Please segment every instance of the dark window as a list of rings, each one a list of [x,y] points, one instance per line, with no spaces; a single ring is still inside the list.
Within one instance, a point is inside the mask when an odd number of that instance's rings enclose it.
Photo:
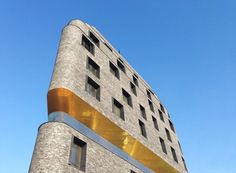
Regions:
[[[182,150],[182,148],[180,142],[178,140],[178,143],[181,153],[183,153]]]
[[[151,100],[152,100],[150,91],[148,90],[146,90],[148,98]]]
[[[89,77],[87,77],[86,90],[89,94],[96,98],[99,102],[100,100],[100,86],[93,80]]]
[[[160,118],[163,122],[165,122],[164,119],[164,117],[162,111],[158,110]]]
[[[137,96],[136,86],[131,82],[130,83],[130,87],[133,94]]]
[[[118,64],[119,69],[125,73],[126,73],[124,63],[123,65],[123,61],[119,58],[117,61],[117,66]]]
[[[165,112],[164,108],[162,104],[160,104],[161,111],[165,113]]]
[[[152,118],[155,129],[159,130],[158,123],[157,124],[157,119],[156,118],[152,116]]]
[[[186,171],[188,171],[184,158],[182,156],[182,160]]]
[[[172,142],[171,136],[169,130],[165,128],[165,130],[167,137],[170,142]]]
[[[100,67],[89,57],[88,56],[87,65],[87,69],[91,72],[97,77],[100,78]]]
[[[170,114],[168,112],[168,116],[170,119]]]
[[[94,43],[99,47],[99,41],[97,37],[92,33],[90,31],[89,36],[90,38],[93,42]]]
[[[82,38],[82,44],[90,53],[94,54],[94,46],[90,41],[88,38],[83,35]]]
[[[133,81],[136,86],[139,86],[138,81],[138,77],[135,75],[133,75]]]
[[[130,173],[137,173],[135,171],[131,170],[130,169]]]
[[[132,106],[132,99],[129,93],[122,88],[123,99],[131,108]]]
[[[139,122],[140,130],[143,137],[144,135],[145,139],[147,136],[146,132],[145,125],[140,119]]]
[[[154,108],[153,103],[149,100],[148,99],[149,106],[151,111],[154,112]]]
[[[112,52],[112,48],[106,43],[103,44]]]
[[[178,161],[176,153],[174,149],[174,148],[171,147],[171,149],[172,155],[174,160],[178,163]]]
[[[119,103],[116,99],[113,98],[112,112],[118,116],[122,119],[124,120],[124,110],[123,105]]]
[[[172,122],[169,120],[169,124],[172,131],[175,132],[175,130]]]
[[[85,171],[86,161],[86,143],[79,139],[75,137],[74,136],[70,151],[69,164],[74,166],[78,168],[79,170],[84,171]]]
[[[148,119],[146,117],[146,113],[145,109],[141,104],[140,107],[140,111],[141,115],[144,119]]]
[[[159,137],[160,142],[162,150],[166,155],[167,153],[167,152],[164,140],[163,139]]]
[[[109,62],[110,70],[111,73],[119,79],[119,70],[118,69],[113,63]]]

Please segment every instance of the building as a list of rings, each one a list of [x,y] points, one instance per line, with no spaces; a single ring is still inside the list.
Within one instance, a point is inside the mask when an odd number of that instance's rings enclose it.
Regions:
[[[96,173],[186,173],[187,169],[176,132],[167,110],[154,93],[151,88],[126,61],[95,28],[79,20],[72,20],[63,30],[56,61],[48,93],[48,121],[40,126],[29,170],[30,173],[47,172]]]

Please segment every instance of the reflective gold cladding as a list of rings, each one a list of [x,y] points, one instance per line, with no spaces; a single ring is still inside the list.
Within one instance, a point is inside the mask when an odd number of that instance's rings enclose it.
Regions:
[[[163,160],[140,142],[103,115],[103,114],[99,112],[93,107],[79,97],[68,89],[60,88],[56,88],[48,92],[48,114],[59,111],[64,112],[70,115],[94,131],[98,134],[112,143],[121,149],[132,157],[140,162],[144,165],[157,173],[178,173],[178,171]]]

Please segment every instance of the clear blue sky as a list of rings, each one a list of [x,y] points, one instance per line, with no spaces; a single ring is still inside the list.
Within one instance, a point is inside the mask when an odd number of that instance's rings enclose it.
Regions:
[[[236,0],[148,0],[144,1],[134,0],[124,0],[114,1],[102,0],[98,1],[72,0],[21,0],[0,0],[0,58],[1,62],[0,73],[0,87],[1,91],[0,106],[1,110],[0,141],[0,173],[24,173],[28,170],[39,125],[47,120],[46,94],[48,88],[62,28],[72,19],[79,18],[96,27],[127,60],[152,87],[170,112],[181,142],[187,164],[190,173],[236,173],[236,151],[236,7]]]

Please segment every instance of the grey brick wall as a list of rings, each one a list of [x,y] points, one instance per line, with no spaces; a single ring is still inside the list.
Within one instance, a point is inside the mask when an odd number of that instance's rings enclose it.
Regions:
[[[97,144],[69,126],[63,123],[53,122],[49,122],[42,125],[39,129],[38,135],[32,159],[31,166],[29,170],[30,173],[83,173],[76,168],[70,165],[69,164],[69,158],[71,145],[73,137],[74,136],[84,141],[87,145],[86,166],[86,171],[84,172],[91,173],[130,173],[130,169],[131,169],[138,173],[142,172],[132,165],[131,165],[124,160],[118,157],[114,154],[107,150],[103,147]]]

